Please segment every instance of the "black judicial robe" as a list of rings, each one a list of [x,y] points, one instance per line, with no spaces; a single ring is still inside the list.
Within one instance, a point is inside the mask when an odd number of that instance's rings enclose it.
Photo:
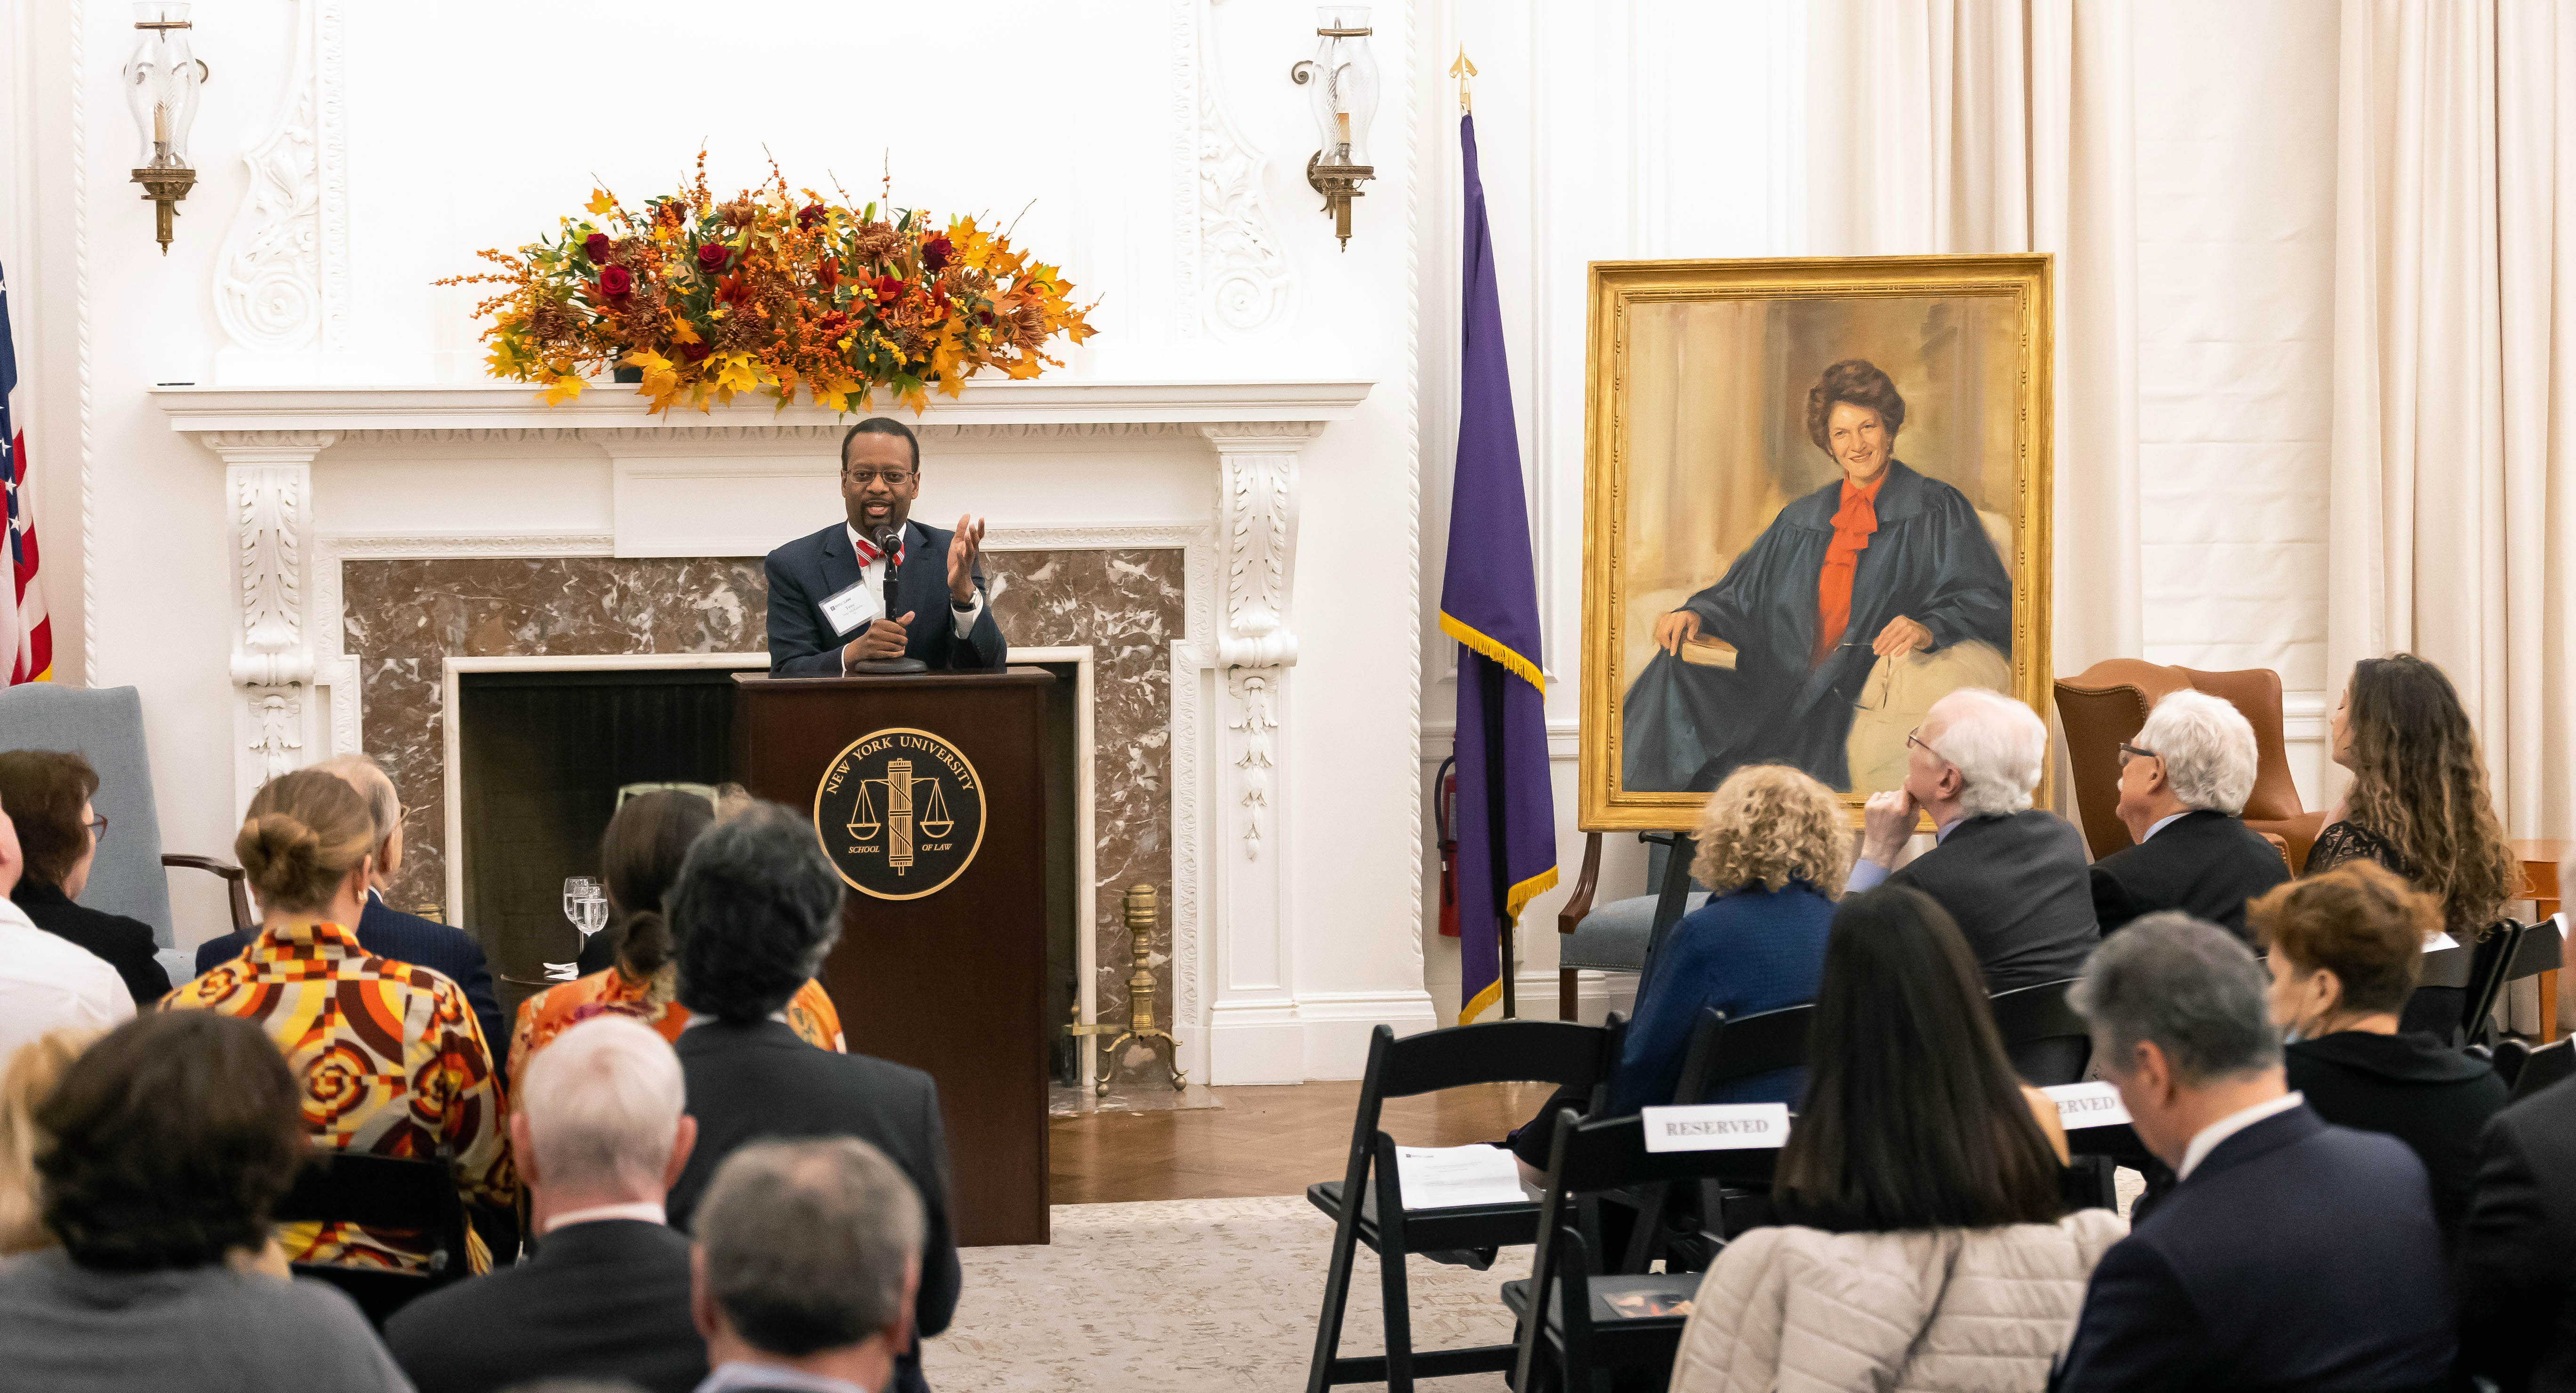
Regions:
[[[2011,581],[1970,501],[1958,489],[1892,461],[1874,504],[1879,526],[1856,561],[1849,623],[1840,646],[1819,666],[1809,665],[1818,625],[1818,585],[1844,483],[1839,479],[1789,504],[1716,583],[1685,603],[1702,620],[1702,635],[1734,644],[1739,657],[1733,670],[1695,666],[1658,650],[1628,692],[1623,705],[1623,787],[1636,791],[1710,791],[1738,766],[1761,763],[1791,764],[1838,791],[1850,785],[1845,747],[1855,702],[1875,660],[1870,644],[1892,618],[1907,616],[1931,630],[1935,649],[1979,639],[2010,655]]]

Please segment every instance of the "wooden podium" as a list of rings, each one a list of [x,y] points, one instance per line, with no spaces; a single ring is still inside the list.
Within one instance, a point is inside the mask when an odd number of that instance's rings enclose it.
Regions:
[[[849,888],[841,936],[822,977],[852,1050],[924,1069],[938,1084],[951,1165],[953,1217],[961,1246],[1049,1242],[1045,892],[1047,884],[1042,722],[1050,674],[1037,668],[793,680],[737,674],[734,725],[735,776],[753,793],[808,813]]]

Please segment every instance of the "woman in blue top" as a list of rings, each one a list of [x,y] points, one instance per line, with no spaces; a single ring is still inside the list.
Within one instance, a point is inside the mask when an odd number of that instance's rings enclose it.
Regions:
[[[1714,892],[1703,905],[1680,920],[1647,964],[1605,1116],[1631,1115],[1644,1106],[1670,1104],[1695,1023],[1712,1006],[1732,1019],[1814,1001],[1831,920],[1853,856],[1849,820],[1840,800],[1820,782],[1786,765],[1757,765],[1736,770],[1715,791],[1700,816],[1692,876]],[[1804,1071],[1790,1069],[1736,1081],[1703,1101],[1798,1103]],[[1563,1105],[1583,1109],[1588,1099],[1552,1099],[1537,1121],[1514,1132],[1508,1145],[1532,1172],[1544,1171],[1553,1137],[1541,1123]]]

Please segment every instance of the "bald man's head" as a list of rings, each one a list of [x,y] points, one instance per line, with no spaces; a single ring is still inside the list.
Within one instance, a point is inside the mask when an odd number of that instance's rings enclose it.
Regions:
[[[378,846],[377,864],[380,882],[398,869],[401,850],[400,837],[402,810],[397,791],[389,777],[371,756],[359,752],[330,757],[313,767],[336,776],[356,789],[367,803]]]

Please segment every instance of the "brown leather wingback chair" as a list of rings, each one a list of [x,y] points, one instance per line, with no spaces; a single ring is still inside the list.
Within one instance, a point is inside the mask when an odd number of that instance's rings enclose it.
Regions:
[[[2209,672],[2154,664],[2135,659],[2109,659],[2055,685],[2055,698],[2072,768],[2082,826],[2090,849],[2097,859],[2134,844],[2117,816],[2118,746],[2136,736],[2155,702],[2174,690],[2195,689],[2226,699],[2245,715],[2257,736],[2256,783],[2242,813],[2248,828],[2284,841],[2293,873],[2300,872],[2326,814],[2304,810],[2286,759],[2281,682],[2272,669]]]

